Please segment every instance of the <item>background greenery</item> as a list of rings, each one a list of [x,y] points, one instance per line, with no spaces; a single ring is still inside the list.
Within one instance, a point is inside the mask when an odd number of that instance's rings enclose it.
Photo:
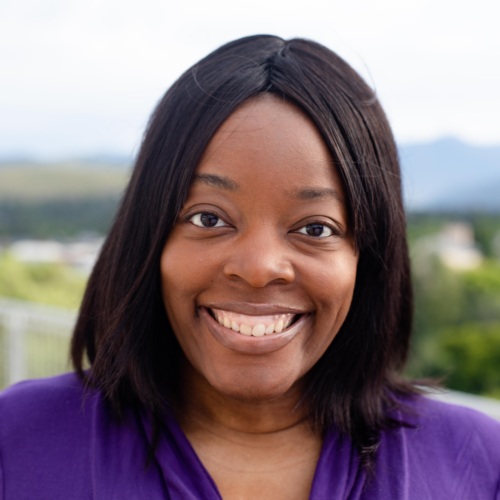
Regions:
[[[129,175],[129,169],[95,163],[90,165],[83,163],[67,163],[44,165],[26,163],[10,164],[0,164],[0,238],[8,239],[21,237],[42,238],[72,238],[85,231],[94,231],[102,234],[106,233],[117,206],[120,195]]]
[[[500,214],[411,214],[409,218],[408,232],[411,246],[415,299],[416,304],[412,352],[408,368],[408,374],[418,377],[442,377],[445,385],[453,389],[500,398],[500,264],[498,242],[500,231]],[[473,226],[477,246],[485,257],[483,263],[475,269],[460,271],[447,268],[437,256],[424,256],[418,254],[418,243],[420,239],[436,233],[449,222],[466,221]]]

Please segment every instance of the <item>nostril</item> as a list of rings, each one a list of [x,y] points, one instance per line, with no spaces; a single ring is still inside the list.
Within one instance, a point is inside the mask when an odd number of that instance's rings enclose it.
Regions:
[[[283,258],[278,255],[263,255],[256,250],[253,254],[238,255],[224,266],[224,273],[228,278],[235,279],[242,279],[253,287],[260,288],[273,284],[286,284],[294,281],[295,275],[293,265],[288,260]]]

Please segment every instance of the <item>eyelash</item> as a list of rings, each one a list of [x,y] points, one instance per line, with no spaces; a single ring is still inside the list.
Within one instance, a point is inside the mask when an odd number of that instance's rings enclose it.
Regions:
[[[311,222],[291,232],[305,235],[315,239],[325,239],[334,236],[339,236],[341,233],[339,229],[334,227],[331,225],[321,222]],[[226,227],[230,226],[225,222],[215,213],[208,211],[203,211],[187,216],[186,220],[195,226],[207,229]],[[204,225],[202,220],[203,216],[212,217],[218,221],[213,225]],[[307,229],[313,227],[318,228],[322,228],[322,233],[316,236],[306,233]],[[322,234],[326,228],[328,234],[324,235]]]

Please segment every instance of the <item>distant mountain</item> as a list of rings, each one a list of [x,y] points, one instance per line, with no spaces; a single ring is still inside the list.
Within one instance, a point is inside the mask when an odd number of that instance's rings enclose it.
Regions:
[[[406,204],[410,210],[463,211],[489,211],[500,212],[500,146],[485,147],[468,145],[455,139],[442,139],[431,143],[401,145],[399,149],[403,172]]]

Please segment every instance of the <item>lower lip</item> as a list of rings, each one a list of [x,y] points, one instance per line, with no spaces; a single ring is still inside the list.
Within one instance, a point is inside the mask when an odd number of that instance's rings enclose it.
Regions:
[[[260,337],[246,336],[220,325],[210,314],[206,308],[199,308],[200,316],[207,325],[210,332],[218,343],[231,350],[246,354],[265,354],[273,352],[282,348],[292,341],[299,332],[304,329],[307,323],[311,321],[311,314],[306,314],[301,316],[298,321],[282,333],[277,333]]]

